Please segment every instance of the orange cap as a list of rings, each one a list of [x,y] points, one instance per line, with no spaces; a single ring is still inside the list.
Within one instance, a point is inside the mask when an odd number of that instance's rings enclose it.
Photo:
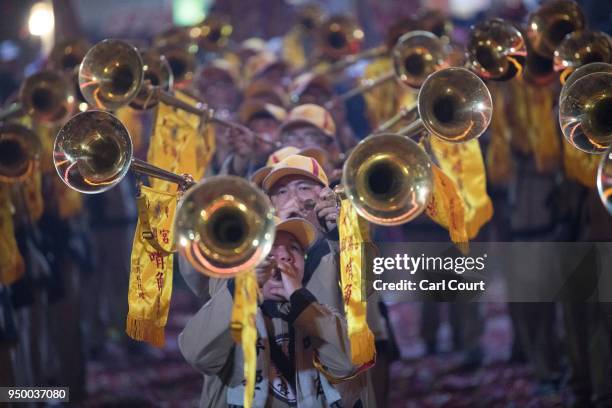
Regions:
[[[294,155],[299,155],[313,158],[320,164],[326,161],[326,153],[321,149],[314,147],[305,148],[301,150],[293,146],[289,146],[280,149],[269,155],[266,166],[261,168],[254,172],[250,178],[252,182],[261,187],[262,182],[272,169],[274,165],[278,163],[287,157]]]
[[[276,231],[284,231],[294,236],[304,250],[308,249],[315,241],[317,237],[317,231],[314,226],[310,222],[303,218],[290,218],[283,220],[277,217],[275,218],[276,224]]]
[[[269,102],[282,107],[287,107],[289,104],[289,97],[281,85],[273,83],[264,79],[258,79],[249,83],[244,92],[244,99],[257,98],[265,99]]]
[[[303,104],[292,109],[287,116],[280,129],[281,134],[284,129],[298,123],[305,123],[316,127],[321,130],[324,134],[333,139],[336,133],[336,127],[333,119],[330,113],[321,106],[313,104]]]
[[[321,74],[317,74],[312,72],[308,72],[298,76],[289,86],[289,91],[292,101],[296,102],[307,89],[312,86],[318,86],[331,94],[333,93],[333,88],[330,82],[327,77]]]
[[[216,59],[202,67],[197,77],[199,82],[206,82],[214,79],[214,75],[218,75],[220,74],[225,76],[231,80],[235,84],[239,84],[239,77],[238,68],[232,63],[225,59]]]
[[[264,51],[250,57],[246,62],[245,67],[245,76],[249,79],[254,79],[262,74],[271,67],[279,65],[285,67],[287,66],[285,62],[280,59],[271,52]]]
[[[285,158],[273,166],[262,182],[262,187],[267,193],[271,189],[278,180],[285,176],[292,175],[300,175],[320,183],[325,186],[328,186],[328,178],[320,164],[314,158],[298,155],[293,155]]]

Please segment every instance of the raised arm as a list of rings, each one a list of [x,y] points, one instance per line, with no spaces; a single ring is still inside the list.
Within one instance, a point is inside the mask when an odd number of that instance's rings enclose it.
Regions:
[[[233,302],[232,296],[227,286],[227,280],[214,279],[210,279],[211,298],[189,321],[183,331],[179,336],[179,348],[186,361],[198,370],[208,375],[218,374],[226,364],[234,346],[230,331],[230,325]]]

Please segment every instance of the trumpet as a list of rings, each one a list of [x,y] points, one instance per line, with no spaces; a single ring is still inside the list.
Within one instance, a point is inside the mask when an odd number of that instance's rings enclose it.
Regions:
[[[563,95],[559,105],[559,121],[561,129],[567,141],[578,149],[591,154],[602,154],[612,143],[612,72],[595,72],[583,76],[571,82],[568,86],[564,85]]]
[[[599,195],[607,211],[612,215],[612,147],[611,145],[604,154],[598,168],[597,179],[597,186]]]
[[[468,141],[481,136],[490,124],[492,113],[492,100],[490,92],[482,80],[472,72],[464,68],[453,67],[440,70],[430,75],[425,81],[419,90],[416,107],[409,109],[404,109],[376,129],[375,133],[384,133],[407,117],[416,116],[415,120],[401,130],[402,134],[411,135],[418,134],[425,131],[448,142],[458,143]]]
[[[534,12],[529,15],[527,25],[527,37],[535,53],[545,58],[552,58],[554,52],[561,43],[567,34],[577,31],[583,30],[586,26],[586,19],[581,9],[574,1],[566,0],[552,0],[546,2],[542,5]]]
[[[511,24],[501,19],[492,19],[477,24],[471,28],[467,46],[467,51],[469,58],[468,67],[482,78],[499,81],[504,81],[520,75],[523,71],[527,54],[526,44],[520,31]]]
[[[48,124],[54,124],[63,121],[72,111],[74,107],[75,99],[74,93],[63,75],[54,71],[41,71],[26,78],[19,91],[18,102],[14,104],[6,110],[0,113],[0,121],[4,121],[13,117],[25,115],[31,115],[43,123]]]
[[[408,87],[418,88],[429,74],[444,67],[444,46],[434,34],[423,31],[414,31],[401,36],[392,51],[393,65],[393,70],[374,78],[362,81],[361,85],[342,94],[325,106],[329,109],[333,107],[335,103],[343,102],[397,78],[399,82]]]
[[[14,123],[9,123],[0,126],[0,182],[9,183],[13,183],[21,181],[30,176],[39,157],[41,149],[40,141],[36,134],[29,129],[21,125]]]
[[[555,71],[561,71],[560,79],[563,84],[570,73],[577,68],[588,63],[597,62],[612,63],[612,39],[606,34],[602,32],[584,31],[568,34],[554,53],[554,58],[553,62]]]
[[[213,176],[196,184],[191,176],[172,173],[133,157],[132,143],[128,131],[118,119],[108,112],[92,110],[75,115],[61,129],[56,137],[53,155],[54,164],[59,176],[67,186],[77,191],[88,194],[101,193],[117,185],[125,176],[130,169],[137,173],[177,183],[180,189],[186,191],[177,209],[175,217],[175,232],[178,251],[185,256],[197,270],[210,276],[221,277],[230,277],[252,268],[266,257],[272,246],[275,230],[272,206],[264,193],[245,180],[232,176]]]

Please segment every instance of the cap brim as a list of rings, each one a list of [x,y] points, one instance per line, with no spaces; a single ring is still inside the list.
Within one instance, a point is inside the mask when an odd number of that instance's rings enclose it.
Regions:
[[[281,133],[287,129],[295,126],[301,124],[306,124],[314,127],[318,129],[324,133],[327,136],[332,139],[334,139],[334,135],[326,130],[322,128],[317,124],[313,122],[306,119],[300,118],[301,119],[296,119],[287,121],[283,123],[279,129]]]
[[[302,218],[289,218],[277,224],[276,229],[278,231],[284,231],[294,236],[298,241],[304,250],[307,250],[315,241],[317,237],[317,232],[314,226],[308,221]]]
[[[311,173],[306,170],[300,168],[292,167],[284,167],[271,171],[264,179],[262,183],[262,187],[264,191],[269,192],[276,182],[285,176],[294,175],[298,175],[303,176],[316,182],[322,185],[326,185],[322,181]]]
[[[323,150],[319,148],[315,147],[309,147],[301,150],[296,154],[300,155],[313,158],[323,167],[327,159],[327,153]]]
[[[259,169],[252,174],[250,180],[259,187],[261,187],[263,181],[266,177],[272,170],[273,166],[266,166]]]

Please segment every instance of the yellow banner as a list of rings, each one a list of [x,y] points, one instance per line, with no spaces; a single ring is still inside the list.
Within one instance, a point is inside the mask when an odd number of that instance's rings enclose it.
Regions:
[[[513,172],[513,164],[510,143],[512,129],[509,125],[507,114],[507,90],[508,85],[505,83],[497,83],[493,84],[488,84],[493,98],[493,113],[490,127],[491,131],[491,137],[486,156],[486,174],[491,184],[496,185],[504,185],[509,182]]]
[[[463,199],[465,211],[465,222],[469,240],[475,238],[482,226],[490,220],[493,214],[493,206],[486,189],[486,176],[479,141],[475,139],[464,143],[449,143],[435,137],[430,137],[431,148],[440,165],[441,170],[455,183]]]
[[[204,174],[205,169],[214,151],[214,144],[210,146],[210,140],[203,138],[200,133],[200,116],[177,108],[160,101],[157,107],[154,130],[149,147],[147,161],[166,170],[179,174],[191,174],[195,180],[199,180]],[[162,191],[177,192],[177,185],[163,180],[150,179],[151,186]],[[195,100],[183,94],[177,93],[176,97],[190,104],[196,104]]]
[[[254,270],[250,270],[237,275],[235,279],[234,304],[232,314],[231,325],[230,325],[232,337],[237,344],[241,344],[244,358],[244,364],[243,369],[245,379],[244,408],[251,408],[255,386],[256,364],[256,344],[257,340],[256,315],[258,304],[258,287]]]
[[[398,100],[401,90],[393,79],[368,91],[363,94],[366,103],[368,119],[372,128],[378,126],[391,117],[398,111]],[[364,72],[363,79],[374,79],[382,75],[387,74],[393,70],[393,64],[391,58],[380,58],[369,63]]]
[[[351,347],[351,354],[353,365],[363,365],[372,362],[375,358],[375,348],[373,335],[367,324],[366,317],[367,300],[365,296],[365,291],[362,285],[363,275],[362,244],[369,239],[368,223],[358,215],[348,199],[342,199],[338,224],[340,241],[340,260],[342,293]]]
[[[143,130],[144,132],[141,116],[141,112],[132,108],[128,105],[120,108],[115,113],[119,119],[127,129],[131,137],[134,152],[138,152],[142,149],[143,141]]]
[[[463,201],[453,180],[446,175],[436,165],[432,165],[434,185],[433,193],[426,207],[426,214],[434,221],[448,230],[451,239],[453,243],[462,244],[467,244],[468,239],[465,222],[464,207]]]
[[[126,333],[135,340],[145,341],[159,348],[165,344],[164,330],[167,320],[172,288],[173,256],[173,232],[172,228],[177,202],[177,195],[142,186],[140,195],[137,200],[139,217],[133,244],[131,259],[131,270],[129,282],[128,299],[129,308],[126,327]]]
[[[570,179],[576,181],[589,188],[596,188],[597,170],[602,156],[600,155],[589,154],[581,151],[571,145],[567,141],[563,141],[563,163],[566,176]]]
[[[287,62],[294,69],[302,69],[306,64],[306,57],[304,52],[304,48],[302,44],[302,38],[303,34],[301,30],[296,27],[288,32],[283,39],[283,60]]]
[[[554,110],[554,99],[553,90],[549,87],[544,86],[528,85],[526,89],[529,119],[528,134],[534,157],[537,170],[542,173],[552,172],[557,170],[560,164],[561,150],[559,134],[557,130],[558,126],[558,120]]]
[[[16,242],[13,219],[14,208],[11,199],[11,189],[9,185],[4,184],[0,184],[0,258],[3,262],[0,262],[0,283],[4,285],[9,285],[17,281],[23,275],[25,265]]]
[[[19,188],[23,188],[23,195],[32,221],[35,222],[39,221],[43,214],[44,208],[44,204],[42,195],[41,184],[42,175],[38,163],[36,163],[31,176],[23,182],[22,186],[17,187]]]

